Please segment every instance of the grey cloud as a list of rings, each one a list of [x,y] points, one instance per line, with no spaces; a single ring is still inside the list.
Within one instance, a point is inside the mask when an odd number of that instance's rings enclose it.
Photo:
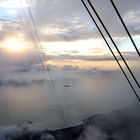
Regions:
[[[32,6],[32,11],[34,14],[35,21],[39,30],[39,31],[40,37],[44,42],[44,40],[49,41],[71,41],[81,39],[86,39],[90,38],[97,37],[99,38],[100,36],[97,30],[89,17],[87,12],[80,1],[75,1],[73,0],[66,2],[64,0],[60,0],[48,1],[42,0],[41,2],[36,0],[36,4],[33,8]],[[109,1],[105,0],[94,0],[96,1],[92,1],[104,22],[113,36],[123,37],[127,35],[126,34],[114,10]],[[121,2],[115,2],[118,7],[121,13],[122,17],[123,17],[131,11],[135,12],[134,13],[138,11],[139,9],[137,5],[140,5],[140,2],[137,0],[128,3],[126,0]],[[43,29],[47,28],[58,29],[58,32],[53,33],[53,31],[48,33],[44,34],[39,29]],[[134,23],[132,25],[128,25],[130,30],[132,34],[139,34],[135,32],[134,33],[134,29],[139,26]]]
[[[79,74],[83,74],[87,76],[88,77],[93,77],[91,76],[95,77],[99,77],[97,78],[101,77],[104,78],[102,77],[106,78],[104,77],[110,78],[110,77],[112,78],[119,74],[120,73],[122,72],[119,70],[108,70],[102,69],[102,70],[95,67],[94,66],[90,68],[84,69],[86,68],[81,68],[77,66],[69,65],[65,65],[61,67],[60,67],[53,65],[49,65],[49,70],[51,70],[51,71],[55,69],[55,70],[59,70],[60,73],[63,72],[64,71],[70,72],[74,71],[78,73]],[[62,71],[60,72],[60,69]]]
[[[47,34],[41,35],[40,33],[41,41],[47,41],[51,42],[55,41],[53,42],[58,41],[75,41],[81,39],[89,39],[94,37],[96,38],[100,36],[97,36],[96,32],[88,31],[81,29],[83,30],[79,29],[81,30],[77,29],[71,29],[70,31],[65,33],[63,32],[64,33],[51,34]]]
[[[37,2],[35,7],[32,9],[34,14],[34,18],[37,25],[38,29],[44,29],[44,31],[46,27],[47,29],[51,28],[52,29],[52,33],[51,31],[45,34],[39,30],[40,38],[43,40],[52,41],[56,41],[60,40],[64,41],[70,41],[74,40],[91,38],[91,36],[95,36],[94,37],[98,36],[96,32],[96,30],[94,30],[94,26],[90,21],[88,16],[87,18],[87,13],[82,11],[84,11],[84,8],[80,2],[81,1],[74,1],[74,0],[66,2],[64,0],[58,1],[57,0],[51,1],[44,1],[44,0],[40,2]],[[58,29],[58,31],[54,33],[53,34],[53,29]],[[46,8],[48,4],[49,6],[50,7]]]
[[[128,140],[126,139],[133,140],[139,140],[140,138],[139,131],[140,127],[140,123],[139,119],[140,115],[139,110],[139,103],[134,103],[136,104],[126,108],[113,111],[111,113],[105,114],[97,114],[89,117],[85,119],[81,122],[81,124],[71,127],[63,128],[55,130],[45,129],[39,129],[35,124],[30,121],[26,121],[22,123],[17,125],[1,127],[0,130],[0,138],[4,140],[8,139],[9,140],[16,140],[21,138],[24,139],[28,140],[32,140],[36,138],[39,140],[94,140]]]
[[[82,23],[80,24],[81,23],[77,24],[79,23],[74,24],[69,21],[67,21],[68,23],[64,25],[62,24],[64,23],[59,23],[55,25],[52,26],[53,25],[48,25],[43,29],[48,28],[48,30],[51,26],[52,30],[52,31],[51,31],[44,33],[43,30],[39,32],[39,34],[42,42],[43,41],[47,41],[51,42],[56,41],[73,41],[81,39],[89,39],[95,37],[95,38],[99,37],[99,35],[97,31],[91,27],[85,26],[87,25],[82,25]],[[53,30],[53,29],[57,28],[58,30],[57,32],[53,32]],[[64,29],[66,30],[63,30]]]
[[[34,79],[30,81],[34,84],[44,84],[45,83],[45,79],[41,79],[37,80],[38,79]]]
[[[112,61],[115,59],[113,57],[105,56],[99,56],[101,57],[97,56],[89,56],[77,55],[63,54],[65,55],[61,54],[63,55],[56,55],[58,56],[54,55],[52,55],[48,57],[52,60],[77,60],[92,61]]]
[[[40,85],[45,83],[45,79],[34,79],[29,81],[27,80],[18,80],[8,79],[6,80],[0,80],[0,87],[16,87],[14,88],[23,87],[28,87],[34,85]]]
[[[21,66],[17,67],[18,68],[14,71],[16,72],[23,73],[25,72],[29,72],[33,69],[32,68],[31,66],[23,66],[25,65]]]
[[[48,59],[55,60],[76,60],[91,61],[115,61],[114,57],[111,55],[110,57],[109,55],[97,56],[99,55],[95,56],[97,55],[91,56],[76,55],[71,54],[70,56],[70,53],[66,53],[68,54],[54,55],[47,56],[50,58]],[[135,52],[122,52],[122,56],[123,55],[125,59],[130,61],[131,60],[138,60],[137,53]],[[121,59],[118,55],[118,60],[122,60]]]
[[[78,70],[80,68],[78,66],[66,65],[65,64],[62,68],[62,70],[66,71],[73,70]]]
[[[1,80],[0,81],[0,87],[9,87],[7,86],[14,87],[20,87],[29,86],[29,83],[25,81],[19,81],[21,82],[14,80],[3,80],[5,81]]]
[[[10,9],[2,8],[0,10],[1,14],[0,21],[1,28],[0,32],[0,36],[3,36],[3,38],[10,35],[14,35],[18,33],[20,30],[21,26],[21,22],[18,16],[17,15],[12,13],[13,14],[7,13],[7,9],[8,10]]]
[[[43,0],[41,1],[37,0],[33,2],[32,3],[31,10],[37,27],[41,42],[42,41],[47,41],[51,42],[56,41],[73,41],[81,39],[100,38],[101,38],[95,26],[89,16],[87,12],[81,2],[82,1],[77,1],[73,0],[69,1],[61,0],[57,0],[49,1]],[[93,3],[111,34],[115,37],[126,37],[126,34],[113,8],[109,1],[105,0],[96,0],[91,2]],[[28,19],[25,18],[23,13],[19,10],[21,12],[17,13],[22,17],[24,23],[20,23],[18,19],[19,17],[19,16],[17,16],[16,21],[8,21],[9,20],[7,19],[3,19],[3,17],[0,21],[1,21],[7,24],[2,26],[5,26],[2,30],[7,33],[7,31],[14,30],[21,31],[25,34],[27,38],[31,40],[32,39],[30,33],[30,31],[25,31],[27,21],[30,22],[30,27],[32,32],[34,32],[33,25],[27,9],[26,10],[25,8]],[[126,19],[125,17],[129,16],[129,13],[132,12],[134,13],[134,17],[139,19],[139,14],[138,14],[140,2],[137,0],[127,2],[127,0],[123,0],[125,1],[115,1],[116,4],[124,20]],[[128,28],[133,35],[139,35],[139,30],[135,30],[140,26],[138,21],[136,23],[131,20],[129,20],[129,22],[126,21]],[[5,28],[6,26],[7,30]],[[8,24],[7,21],[9,22]]]
[[[101,17],[101,18],[104,22],[104,23],[110,32],[112,36],[123,37],[125,37],[127,35],[117,15],[110,2],[111,1],[103,0],[91,0],[92,3],[95,7]],[[128,16],[129,12],[133,12],[135,18],[138,17],[137,13],[139,10],[139,8],[140,7],[136,6],[140,4],[140,1],[136,0],[132,1],[123,0],[125,1],[114,1],[120,13],[124,20],[127,14]],[[128,22],[131,24],[128,24],[125,20],[125,22],[127,26],[130,31],[134,31],[135,27],[137,27],[137,23],[135,23],[131,20]],[[136,34],[134,32],[130,32],[134,35]]]
[[[28,49],[28,51],[22,55],[19,53],[18,55],[18,53],[15,55],[10,56],[5,50],[1,48],[1,45],[0,48],[0,63],[4,66],[2,67],[9,66],[10,69],[11,66],[15,66],[16,67],[16,71],[19,72],[23,72],[28,70],[26,69],[30,70],[29,69],[31,70],[31,67],[34,65],[40,65],[41,61],[44,61],[39,59],[41,58],[36,54],[36,53],[34,49]]]
[[[88,126],[77,140],[93,140],[91,139],[98,140],[107,140],[108,138],[107,134],[104,132],[102,132],[104,131],[100,129],[100,128],[92,126],[89,126],[89,128]]]
[[[94,78],[96,79],[97,77],[98,79],[103,78],[112,79],[117,77],[115,76],[117,76],[122,73],[121,72],[120,70],[104,70],[98,69],[95,67],[91,68],[85,69],[79,69],[79,71],[78,72],[85,75],[87,77],[95,79]]]
[[[1,41],[6,37],[11,35],[11,36],[16,34],[19,33],[20,29],[20,25],[17,23],[6,21],[1,21],[1,18],[0,20],[1,27],[0,34],[0,41]]]
[[[139,126],[140,127],[138,119],[140,114],[139,115],[138,110],[139,108],[138,103],[134,103],[131,107],[128,107],[124,109],[112,111],[111,113],[104,115],[102,115],[98,114],[85,120],[87,127],[86,128],[78,139],[79,140],[92,140],[93,138],[96,140],[108,140],[110,139],[115,140],[134,139],[138,140],[140,136],[139,135],[137,130],[139,130]],[[133,119],[137,120],[137,122],[136,124],[132,123],[130,123],[134,121]]]

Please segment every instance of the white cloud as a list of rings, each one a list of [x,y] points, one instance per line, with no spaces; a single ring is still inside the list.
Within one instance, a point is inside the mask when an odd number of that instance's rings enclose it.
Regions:
[[[25,4],[25,0],[22,0],[24,3],[22,6],[20,0],[2,0],[4,1],[0,1],[0,8],[14,9],[22,8],[23,7],[27,7],[27,4]]]
[[[140,11],[131,11],[125,14],[127,15],[124,16],[124,20],[129,24],[133,24],[138,23],[140,22]]]
[[[90,127],[87,127],[85,131],[83,131],[85,132],[81,134],[83,135],[79,136],[81,137],[76,140],[94,140],[92,139],[97,140],[106,140],[107,139],[107,135],[102,131],[98,128],[93,126],[88,126]]]

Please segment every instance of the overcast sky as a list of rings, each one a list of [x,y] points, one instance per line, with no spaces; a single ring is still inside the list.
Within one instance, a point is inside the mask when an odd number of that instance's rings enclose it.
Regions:
[[[7,54],[6,48],[12,48],[9,44],[15,43],[20,46],[25,46],[24,51],[28,56],[28,60],[36,55],[35,51],[35,46],[39,46],[39,44],[31,18],[27,7],[30,6],[31,11],[38,33],[40,42],[45,54],[52,59],[76,59],[80,60],[86,59],[90,60],[94,58],[94,61],[98,60],[113,60],[111,54],[99,33],[81,2],[80,0],[41,0],[28,0],[28,6],[25,0],[0,0],[0,45],[1,61],[5,55],[11,60],[11,55]],[[131,43],[112,6],[109,0],[92,0],[92,3],[95,7],[103,21],[106,26],[113,37],[119,48],[124,54],[126,58],[133,59],[138,59],[137,53],[135,55],[135,50]],[[116,0],[114,1],[130,32],[139,49],[140,49],[140,8],[139,10],[140,0],[132,0]],[[110,44],[114,50],[115,50],[112,44]],[[96,19],[94,13],[93,15]],[[87,2],[88,8],[89,6]],[[14,51],[17,49],[13,49]]]

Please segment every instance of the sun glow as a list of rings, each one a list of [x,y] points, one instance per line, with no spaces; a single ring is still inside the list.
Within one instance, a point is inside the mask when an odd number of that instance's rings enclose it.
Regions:
[[[23,52],[25,49],[25,43],[21,40],[16,39],[12,38],[12,39],[5,40],[4,43],[4,48],[8,50],[8,51],[15,52]]]

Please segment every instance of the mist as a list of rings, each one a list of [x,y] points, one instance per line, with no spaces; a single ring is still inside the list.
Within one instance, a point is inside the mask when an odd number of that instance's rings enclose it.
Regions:
[[[78,124],[85,118],[91,115],[99,113],[108,113],[115,109],[120,109],[128,106],[132,104],[136,99],[132,91],[124,77],[120,71],[116,69],[112,70],[106,69],[91,68],[85,69],[73,66],[68,65],[63,67],[50,66],[50,70],[52,77],[53,82],[55,87],[56,93],[52,90],[52,84],[49,78],[48,73],[37,68],[37,69],[26,71],[20,69],[19,73],[17,75],[17,68],[7,75],[1,75],[0,82],[0,105],[1,103],[0,112],[1,116],[0,120],[0,124],[4,126],[19,123],[23,121],[29,120],[35,123],[39,123],[41,127],[54,128],[60,128],[64,126],[59,110],[62,109],[66,123],[65,126],[66,127]],[[55,93],[55,99],[53,98]]]

